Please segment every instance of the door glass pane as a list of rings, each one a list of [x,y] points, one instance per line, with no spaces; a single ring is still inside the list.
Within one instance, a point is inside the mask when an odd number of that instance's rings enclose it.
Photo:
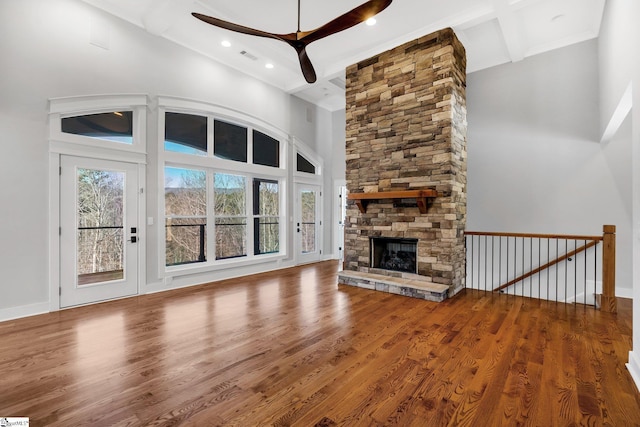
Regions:
[[[124,172],[119,172],[78,168],[77,173],[77,276],[78,285],[83,285],[124,279],[123,262],[124,238],[123,220],[124,204]]]
[[[301,238],[301,247],[302,253],[316,252],[316,195],[315,191],[303,190],[301,193],[301,222],[300,226]]]

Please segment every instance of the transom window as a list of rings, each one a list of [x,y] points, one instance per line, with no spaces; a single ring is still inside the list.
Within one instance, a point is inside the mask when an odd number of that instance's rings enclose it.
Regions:
[[[296,170],[299,172],[303,172],[307,173],[314,174],[316,173],[316,169],[315,165],[308,160],[302,155],[299,153],[297,153],[296,166],[297,166]]]
[[[279,149],[279,141],[263,133],[253,129],[253,163],[268,166],[276,167],[280,166],[279,160],[280,156]]]
[[[61,118],[61,129],[63,133],[78,135],[99,139],[117,142],[125,144],[133,144],[133,111],[113,111],[113,112],[83,115]]]
[[[164,149],[167,151],[207,156],[207,118],[203,116],[179,113],[167,112],[165,116],[165,134]]]
[[[214,155],[223,159],[232,160],[247,163],[247,146],[248,136],[247,128],[237,125],[217,120],[214,121]]]

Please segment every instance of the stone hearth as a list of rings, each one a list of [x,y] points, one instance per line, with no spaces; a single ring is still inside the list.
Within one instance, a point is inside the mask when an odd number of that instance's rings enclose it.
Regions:
[[[348,271],[344,271],[339,273],[340,283],[353,286],[400,295],[439,302],[447,298],[449,287],[446,285],[437,284],[426,281],[423,276],[412,275],[416,277],[393,277],[384,275],[368,273]]]
[[[464,288],[465,272],[464,232],[466,221],[466,103],[465,99],[466,61],[464,48],[451,29],[444,29],[393,49],[349,67],[346,74],[346,130],[347,188],[351,198],[347,206],[344,271],[339,276],[340,283],[422,298],[428,294],[430,299],[440,301]],[[375,268],[371,265],[371,237],[403,239],[417,239],[417,274],[401,273]],[[402,195],[417,193],[429,195],[406,200]]]

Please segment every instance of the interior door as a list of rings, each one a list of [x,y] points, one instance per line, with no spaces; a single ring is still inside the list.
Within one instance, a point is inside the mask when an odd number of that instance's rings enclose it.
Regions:
[[[68,307],[138,294],[138,252],[137,248],[138,232],[138,173],[137,164],[69,156],[61,156],[60,185],[60,307]]]
[[[321,257],[321,214],[320,187],[315,185],[301,184],[296,184],[296,218],[295,222],[296,258],[298,264],[318,261]]]

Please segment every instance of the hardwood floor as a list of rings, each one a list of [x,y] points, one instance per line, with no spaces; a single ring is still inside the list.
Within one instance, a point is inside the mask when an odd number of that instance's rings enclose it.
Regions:
[[[640,396],[624,365],[631,347],[631,301],[621,299],[617,316],[588,308],[468,290],[441,304],[336,284],[337,262],[317,264],[157,294],[143,296],[0,323],[0,416],[30,416],[31,426],[137,426],[141,425],[246,426],[507,426],[640,425]]]

